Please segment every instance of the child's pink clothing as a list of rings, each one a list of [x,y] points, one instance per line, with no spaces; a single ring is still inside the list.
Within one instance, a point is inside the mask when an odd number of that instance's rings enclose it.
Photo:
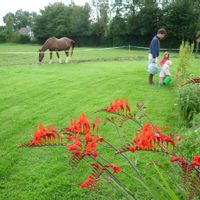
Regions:
[[[169,58],[167,57],[163,57],[160,62],[160,65],[163,66],[168,59],[169,61]]]

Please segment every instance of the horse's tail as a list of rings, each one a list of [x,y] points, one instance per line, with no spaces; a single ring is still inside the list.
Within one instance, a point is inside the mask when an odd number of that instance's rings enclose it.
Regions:
[[[72,58],[74,48],[75,46],[75,41],[72,40],[71,55]]]

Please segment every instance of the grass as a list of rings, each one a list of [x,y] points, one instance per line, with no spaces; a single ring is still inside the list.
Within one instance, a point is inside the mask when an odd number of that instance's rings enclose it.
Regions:
[[[81,163],[75,171],[71,171],[68,165],[69,155],[65,147],[23,148],[17,148],[17,146],[31,139],[33,132],[37,127],[38,122],[42,122],[46,125],[54,124],[58,130],[68,125],[69,117],[77,118],[80,113],[85,112],[92,120],[96,115],[95,111],[102,107],[107,105],[117,97],[124,97],[129,99],[132,109],[137,102],[143,102],[147,107],[147,112],[151,116],[153,123],[160,125],[169,125],[176,129],[178,127],[176,117],[176,91],[173,86],[173,81],[171,86],[159,89],[157,86],[149,86],[147,82],[146,63],[147,52],[134,50],[122,49],[98,51],[100,50],[89,51],[85,48],[81,48],[76,50],[73,60],[123,57],[132,58],[131,61],[88,62],[80,63],[58,64],[54,55],[54,64],[50,65],[46,64],[41,65],[37,64],[37,54],[9,55],[0,55],[0,122],[1,126],[0,143],[0,189],[1,199],[86,199],[108,199],[123,199],[119,192],[118,194],[104,179],[99,189],[91,193],[89,193],[79,187],[79,183],[84,181],[91,169],[86,162]],[[163,169],[167,169],[169,165],[168,157],[142,152],[135,154],[128,154],[131,159],[135,161],[142,174],[149,177],[156,172],[152,165],[152,160],[158,160]],[[0,52],[8,51],[29,52],[35,52],[39,49],[39,45],[28,45],[0,44]],[[114,128],[108,125],[100,127],[100,135],[104,136],[116,146],[119,144]],[[139,183],[133,183],[122,174],[118,176],[134,191],[140,194],[140,199],[146,199],[150,198]],[[110,151],[104,147],[100,147],[103,156],[122,166],[128,172],[133,174],[124,160],[119,157],[114,158]],[[122,131],[126,141],[131,141],[137,128],[128,124]],[[197,59],[193,59],[191,63],[191,72],[198,75],[200,73]],[[172,53],[171,57],[174,64],[171,74],[175,74],[178,61],[178,54]],[[45,56],[45,63],[48,63],[48,56]],[[155,76],[155,82],[158,82],[158,76]],[[100,113],[100,117],[105,116]],[[64,54],[61,59],[64,60]]]

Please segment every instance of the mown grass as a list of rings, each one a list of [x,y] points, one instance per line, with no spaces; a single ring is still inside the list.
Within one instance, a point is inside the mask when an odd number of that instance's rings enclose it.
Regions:
[[[31,139],[34,130],[36,129],[39,122],[43,122],[47,126],[53,123],[58,130],[68,125],[69,117],[77,118],[80,113],[84,112],[89,116],[91,120],[97,115],[95,111],[102,107],[107,105],[117,97],[124,97],[129,99],[132,109],[137,102],[144,102],[147,108],[146,111],[151,116],[152,122],[161,125],[170,125],[175,129],[179,129],[176,113],[176,91],[172,82],[171,86],[159,89],[157,85],[151,86],[147,84],[146,63],[147,52],[125,49],[85,51],[86,47],[75,50],[73,60],[123,57],[134,58],[130,61],[91,62],[79,63],[57,64],[54,55],[54,64],[50,65],[46,64],[41,65],[37,64],[37,54],[9,55],[0,55],[0,122],[1,126],[0,143],[0,189],[1,199],[109,199],[122,199],[122,195],[114,190],[104,179],[98,189],[91,193],[80,188],[79,183],[84,181],[92,167],[87,165],[87,160],[81,163],[78,168],[73,171],[69,168],[68,161],[70,156],[65,147],[23,148],[17,148],[17,146]],[[128,154],[131,160],[135,162],[142,175],[147,176],[147,183],[151,182],[150,176],[156,176],[152,161],[156,159],[160,166],[160,170],[165,170],[169,171],[169,158],[163,155],[141,152],[134,154]],[[132,181],[122,173],[118,175],[126,185],[137,194],[139,199],[150,199],[150,196],[139,183]],[[101,155],[119,165],[132,176],[136,174],[131,171],[127,163],[119,156],[114,157],[111,151],[107,148],[100,146]],[[24,45],[4,44],[0,46],[0,52],[10,51],[27,52],[35,52],[39,49],[39,45]],[[99,133],[116,146],[119,146],[119,141],[113,127],[109,125],[104,126],[102,125]],[[128,124],[122,129],[122,133],[126,141],[131,141],[137,129],[135,125]],[[193,59],[191,63],[191,73],[198,74],[200,72],[197,59]],[[172,68],[172,74],[175,75],[178,59],[178,54],[172,53],[172,60],[174,64]],[[45,63],[48,62],[48,56],[45,56]],[[154,81],[158,82],[158,76],[156,76]],[[102,118],[106,114],[98,114]],[[160,196],[165,196],[160,190]],[[62,53],[62,58],[64,61],[64,56]]]

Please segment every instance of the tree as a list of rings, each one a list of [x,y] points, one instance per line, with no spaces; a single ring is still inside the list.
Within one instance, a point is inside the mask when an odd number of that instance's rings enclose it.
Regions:
[[[48,38],[53,36],[58,37],[64,37],[64,36],[79,40],[80,37],[84,36],[89,35],[90,27],[90,19],[89,21],[90,13],[90,8],[88,4],[85,4],[85,6],[78,6],[73,3],[68,6],[62,3],[53,3],[55,4],[50,4],[43,10],[42,10],[40,15],[39,15],[35,18],[35,22],[33,27],[33,31],[35,36],[38,41],[43,42]]]
[[[144,1],[144,4],[137,4],[137,9],[135,6],[134,10],[129,14],[127,21],[128,19],[128,32],[130,36],[133,40],[140,41],[140,45],[142,43],[147,43],[147,39],[149,41],[153,34],[155,34],[160,27],[161,22],[162,10],[158,7],[157,3],[154,3],[154,1]]]
[[[111,39],[112,43],[112,45],[121,45],[125,43],[126,41],[127,43],[127,25],[124,18],[123,18],[119,12],[120,11],[118,11],[115,16],[116,17],[113,17],[109,25],[109,38]]]
[[[94,25],[93,23],[93,28],[92,33],[94,38],[95,36],[99,42],[105,42],[105,38],[107,37],[108,31],[108,25],[110,13],[109,0],[102,0],[96,1],[98,0],[93,0],[92,3],[93,19]]]
[[[6,25],[6,38],[8,42],[11,42],[13,38],[14,34],[14,14],[10,12],[6,14],[3,18],[3,20]]]
[[[192,0],[178,0],[180,1],[175,1],[165,8],[163,12],[163,21],[167,30],[168,30],[168,37],[173,41],[173,45],[176,46],[180,45],[181,41],[184,40],[194,41],[197,28],[198,14],[195,7],[194,6],[194,1]]]
[[[33,23],[33,19],[36,15],[37,14],[33,12],[31,13],[27,11],[24,11],[20,9],[21,10],[17,10],[15,13],[14,18],[15,29],[18,30],[21,28],[29,26],[30,27],[32,27]]]

